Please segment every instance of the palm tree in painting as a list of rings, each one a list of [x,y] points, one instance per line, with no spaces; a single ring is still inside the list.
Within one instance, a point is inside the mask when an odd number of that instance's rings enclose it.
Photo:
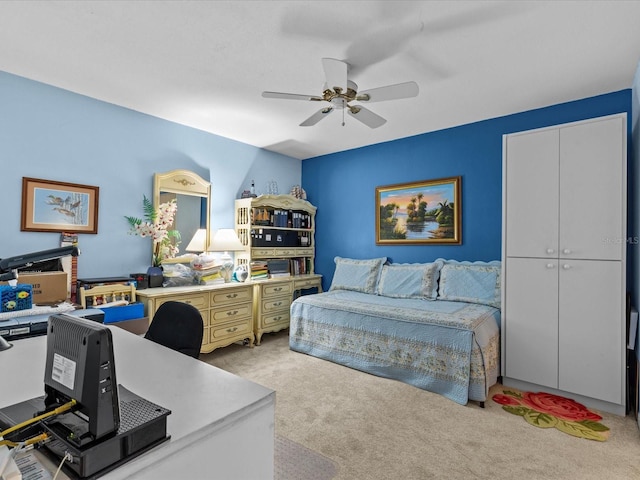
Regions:
[[[412,197],[410,202],[407,206],[407,221],[413,221],[415,220],[416,212],[416,198]]]
[[[394,222],[397,218],[397,214],[399,210],[400,206],[394,203],[391,203],[390,206],[391,207],[393,211],[392,216],[392,220],[394,220]]]
[[[446,199],[444,201],[439,203],[439,211],[436,216],[437,222],[441,225],[453,225],[453,210],[452,205],[450,205]]]

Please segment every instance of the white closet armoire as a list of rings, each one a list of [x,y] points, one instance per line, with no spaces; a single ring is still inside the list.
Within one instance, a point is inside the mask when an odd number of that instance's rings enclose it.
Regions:
[[[570,397],[590,407],[621,415],[625,415],[626,335],[625,297],[627,180],[626,113],[551,127],[505,135],[503,139],[503,213],[502,372],[504,385],[526,390],[545,391]]]

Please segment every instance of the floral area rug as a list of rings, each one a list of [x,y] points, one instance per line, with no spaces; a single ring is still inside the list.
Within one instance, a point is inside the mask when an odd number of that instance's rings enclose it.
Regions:
[[[601,423],[602,417],[574,400],[545,392],[522,392],[513,388],[503,387],[501,392],[493,395],[492,400],[501,405],[504,410],[515,415],[522,416],[527,423],[540,428],[555,428],[570,435],[591,440],[606,441],[610,433],[609,428]]]

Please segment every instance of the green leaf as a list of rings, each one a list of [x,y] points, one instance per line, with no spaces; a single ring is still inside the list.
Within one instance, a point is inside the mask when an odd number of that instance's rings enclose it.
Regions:
[[[602,432],[609,431],[609,427],[606,426],[598,422],[591,420],[582,420],[584,421],[576,422],[594,431],[598,432]]]
[[[605,441],[608,437],[608,432],[595,431],[588,426],[583,425],[582,422],[572,422],[561,420],[557,422],[556,428],[561,431],[570,435],[583,438],[599,441]]]
[[[557,418],[553,416],[533,410],[529,410],[524,416],[524,419],[530,424],[536,426],[540,428],[551,428],[555,427],[558,422]]]
[[[512,414],[516,415],[523,416],[528,412],[531,410],[527,407],[519,406],[503,405],[502,408],[506,411]]]
[[[508,390],[503,390],[503,394],[514,397],[520,399],[522,398],[522,394],[520,392]]]
[[[131,227],[134,227],[141,224],[142,222],[142,220],[138,218],[129,216],[125,216]]]
[[[145,216],[145,217],[148,221],[152,223],[155,221],[156,217],[157,214],[152,202],[145,196],[147,195],[143,195],[143,209]]]

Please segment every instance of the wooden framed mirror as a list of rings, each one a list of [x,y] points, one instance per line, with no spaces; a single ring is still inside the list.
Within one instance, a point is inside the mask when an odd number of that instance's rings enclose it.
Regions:
[[[173,170],[163,173],[155,173],[154,178],[153,202],[156,209],[161,204],[175,198],[178,206],[174,222],[174,228],[180,232],[181,240],[179,247],[179,256],[188,253],[201,253],[199,252],[187,252],[186,249],[193,237],[199,229],[204,229],[206,233],[204,246],[210,245],[210,228],[209,224],[211,195],[211,183],[195,173],[187,170]]]

